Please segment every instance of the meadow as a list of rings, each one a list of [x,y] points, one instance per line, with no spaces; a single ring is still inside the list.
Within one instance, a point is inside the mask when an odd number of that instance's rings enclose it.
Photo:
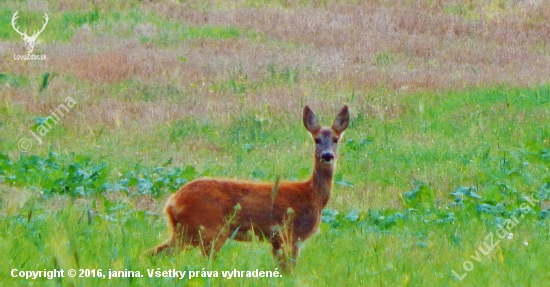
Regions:
[[[6,286],[542,286],[550,279],[546,269],[550,243],[550,5],[541,0],[421,1],[242,0],[236,1],[5,1],[0,1],[0,248],[0,284]],[[259,240],[249,243],[227,242],[216,261],[201,256],[197,249],[170,256],[149,257],[143,253],[166,239],[168,232],[163,211],[167,196],[191,180],[205,176],[266,181],[309,179],[313,164],[313,141],[303,126],[301,111],[307,103],[327,126],[344,103],[350,106],[351,122],[341,142],[332,196],[324,212],[320,232],[304,243],[295,271],[283,274],[271,255],[270,245]],[[50,18],[32,53],[48,57],[43,61],[16,60],[14,54],[26,54],[22,38],[11,27],[12,16],[19,10],[18,26],[29,31],[41,28],[45,11]],[[65,270],[64,278],[21,279],[19,271],[55,270]],[[109,278],[109,270],[141,272],[142,277]],[[280,276],[227,277],[254,270],[274,272]],[[187,271],[183,278],[154,275],[169,270]],[[66,276],[69,269],[84,270],[81,276]]]

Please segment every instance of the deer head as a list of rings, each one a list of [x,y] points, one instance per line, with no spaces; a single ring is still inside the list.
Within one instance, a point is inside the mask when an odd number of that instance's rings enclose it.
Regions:
[[[16,27],[16,21],[19,16],[17,15],[19,11],[16,11],[12,18],[12,19],[11,23],[14,30],[19,34],[20,34],[25,42],[25,47],[28,54],[32,53],[34,48],[35,43],[37,38],[40,34],[45,28],[47,24],[49,19],[47,14],[45,12],[44,17],[45,21],[42,27],[39,31],[35,30],[31,37],[26,34],[26,29],[24,32],[20,32],[18,27]]]

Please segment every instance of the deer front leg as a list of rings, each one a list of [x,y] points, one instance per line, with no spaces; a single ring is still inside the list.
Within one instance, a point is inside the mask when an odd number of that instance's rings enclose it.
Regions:
[[[278,262],[283,272],[287,273],[292,271],[295,267],[298,253],[298,246],[296,241],[292,242],[289,240],[285,240],[280,236],[276,236],[271,240],[272,246],[272,252],[273,256]]]

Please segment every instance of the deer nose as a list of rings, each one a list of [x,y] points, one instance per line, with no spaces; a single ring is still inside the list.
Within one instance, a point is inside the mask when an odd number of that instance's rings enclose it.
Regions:
[[[322,154],[321,155],[321,160],[325,162],[329,162],[329,163],[333,161],[334,157],[334,154],[330,152],[326,152]]]

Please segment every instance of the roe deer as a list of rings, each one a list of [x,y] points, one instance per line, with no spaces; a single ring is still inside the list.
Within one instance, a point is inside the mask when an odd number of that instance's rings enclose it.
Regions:
[[[347,127],[350,119],[348,107],[344,106],[336,117],[331,128],[320,126],[316,116],[309,107],[305,106],[303,112],[303,124],[315,141],[314,167],[311,178],[304,182],[286,182],[264,183],[247,181],[203,178],[190,182],[168,199],[165,209],[172,237],[164,243],[151,250],[150,254],[154,255],[164,250],[170,252],[175,249],[199,246],[205,256],[215,256],[227,239],[232,238],[241,241],[250,241],[254,234],[269,241],[272,245],[272,252],[285,272],[295,265],[298,252],[299,242],[304,241],[318,230],[321,219],[321,214],[330,197],[337,154],[338,143]]]

